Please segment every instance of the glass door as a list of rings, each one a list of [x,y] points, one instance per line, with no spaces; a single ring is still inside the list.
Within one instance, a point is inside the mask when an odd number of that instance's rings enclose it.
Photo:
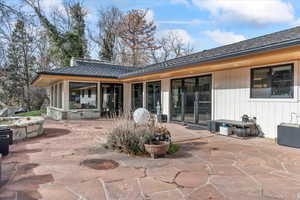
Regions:
[[[212,79],[211,75],[206,75],[204,76],[193,77],[189,78],[175,79],[171,81],[171,120],[184,122],[191,123],[197,123],[203,125],[207,125],[207,121],[211,119],[211,105],[212,107],[211,98],[211,85]]]
[[[195,115],[194,111],[195,101],[196,83],[196,78],[187,78],[183,81],[185,91],[184,92],[185,99],[184,100],[184,121],[186,122],[190,122],[195,123]]]
[[[182,85],[182,79],[178,79],[176,80],[172,80],[171,85],[171,119],[177,121],[181,121],[182,119],[182,93],[183,88]]]
[[[212,79],[211,75],[206,75],[208,76],[204,76],[198,77],[198,89],[199,93],[198,100],[198,123],[202,125],[207,125],[207,123],[210,119],[211,121],[211,105],[212,107],[211,98],[211,93]]]
[[[138,108],[142,108],[143,106],[143,83],[136,83],[131,85],[132,88],[131,89],[132,94],[131,101],[131,106],[133,111],[137,109]]]
[[[104,83],[106,84],[101,84],[101,107],[102,115],[111,117],[114,115],[118,115],[122,113],[123,107],[123,86],[124,85],[120,84]]]
[[[148,81],[146,89],[147,87],[147,109],[152,113],[157,113],[157,108],[160,107],[161,107],[161,85],[160,81],[155,81],[157,82],[149,82]]]

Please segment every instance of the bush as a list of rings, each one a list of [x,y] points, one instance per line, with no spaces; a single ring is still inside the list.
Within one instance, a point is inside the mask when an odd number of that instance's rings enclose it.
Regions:
[[[180,148],[178,144],[172,143],[171,143],[167,152],[168,154],[172,154],[177,152],[179,149]]]
[[[149,141],[153,139],[154,135],[154,133],[151,129],[150,127],[144,126],[136,126],[136,124],[131,120],[127,118],[123,117],[121,118],[115,119],[113,123],[114,127],[112,129],[108,134],[108,137],[106,146],[109,148],[123,152],[129,153],[132,154],[141,154],[145,153],[144,145],[145,143],[149,143]]]
[[[33,111],[22,113],[17,114],[15,115],[21,117],[34,116],[41,116],[42,114],[46,114],[46,110],[36,110],[38,111]]]
[[[122,152],[125,152],[131,154],[146,154],[147,152],[145,151],[144,144],[155,144],[159,141],[171,142],[171,136],[169,132],[166,127],[161,126],[154,123],[149,123],[149,125],[141,126],[136,124],[129,116],[124,116],[119,118],[114,118],[113,126],[111,130],[108,134],[107,141],[105,147]],[[177,152],[179,149],[179,145],[171,143],[168,152],[170,154]]]

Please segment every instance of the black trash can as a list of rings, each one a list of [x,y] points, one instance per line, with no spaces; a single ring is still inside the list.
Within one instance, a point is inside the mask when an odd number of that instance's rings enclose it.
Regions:
[[[0,135],[0,154],[2,154],[4,156],[8,155],[9,151],[9,135]]]
[[[0,131],[0,135],[9,135],[9,145],[12,145],[13,143],[13,131],[11,129],[4,127],[6,128],[2,128],[1,126]]]

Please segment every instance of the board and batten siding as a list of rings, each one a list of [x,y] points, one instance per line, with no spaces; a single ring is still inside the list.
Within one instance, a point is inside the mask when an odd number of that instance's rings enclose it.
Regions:
[[[264,67],[267,65],[259,66],[214,72],[214,86],[213,90],[214,100],[213,107],[214,105],[214,119],[222,119],[241,120],[242,115],[245,114],[257,118],[257,122],[263,132],[265,137],[270,138],[277,138],[277,125],[283,122],[290,122],[292,111],[300,115],[299,96],[299,65],[300,61],[290,62],[294,64],[294,99],[250,99],[250,74],[251,68]]]

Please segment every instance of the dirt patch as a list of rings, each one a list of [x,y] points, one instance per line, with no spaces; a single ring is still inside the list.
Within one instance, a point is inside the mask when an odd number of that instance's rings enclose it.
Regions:
[[[103,129],[103,127],[93,127],[96,129]]]
[[[88,159],[90,160],[85,160],[80,163],[80,164],[93,169],[98,170],[105,170],[117,168],[119,165],[119,163],[113,160],[99,159]]]

